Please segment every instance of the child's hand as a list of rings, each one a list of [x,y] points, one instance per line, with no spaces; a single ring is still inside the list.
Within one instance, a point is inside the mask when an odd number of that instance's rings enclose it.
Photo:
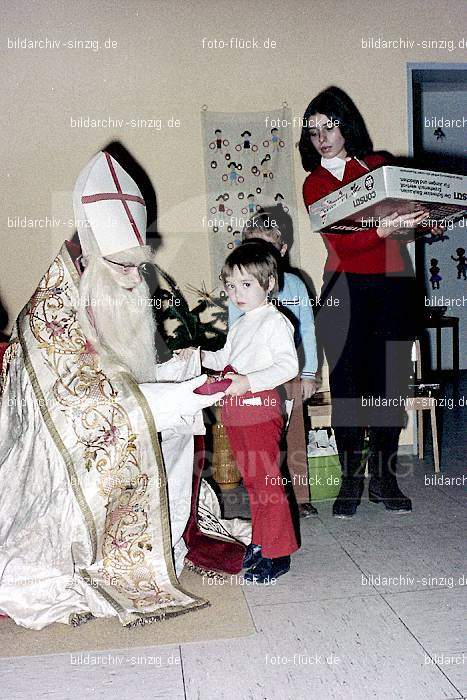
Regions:
[[[249,382],[247,375],[242,375],[230,372],[228,372],[225,376],[226,379],[230,379],[232,382],[225,392],[226,395],[230,395],[239,396],[244,394],[251,390]]]
[[[178,350],[174,351],[174,355],[175,355],[180,359],[184,361],[188,361],[193,353],[196,352],[197,348],[193,347],[187,347],[189,348],[185,348]]]
[[[307,401],[312,396],[316,393],[318,386],[318,382],[314,379],[301,379],[301,386],[302,400]]]

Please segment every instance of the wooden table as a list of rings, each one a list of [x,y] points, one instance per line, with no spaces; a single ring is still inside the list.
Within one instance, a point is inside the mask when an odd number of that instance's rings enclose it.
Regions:
[[[459,317],[439,316],[440,317],[435,317],[430,320],[424,320],[424,328],[436,328],[436,371],[439,372],[442,368],[442,335],[441,330],[444,328],[452,328],[452,334],[453,346],[452,350],[453,372],[459,372]]]

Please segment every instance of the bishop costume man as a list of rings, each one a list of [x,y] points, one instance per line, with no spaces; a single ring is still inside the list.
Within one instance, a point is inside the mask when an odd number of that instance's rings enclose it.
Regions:
[[[110,155],[101,151],[79,174],[74,193],[75,218],[81,247],[81,256],[65,243],[17,319],[3,366],[0,416],[0,610],[25,627],[39,629],[54,622],[77,624],[93,617],[117,616],[123,625],[139,624],[205,606],[206,602],[184,590],[178,580],[186,550],[182,536],[189,515],[193,464],[193,434],[203,432],[200,410],[220,399],[223,395],[201,396],[192,391],[205,382],[196,355],[192,365],[175,357],[165,364],[157,364],[154,346],[154,325],[147,287],[139,271],[154,259],[151,249],[145,245],[146,206],[136,183]]]

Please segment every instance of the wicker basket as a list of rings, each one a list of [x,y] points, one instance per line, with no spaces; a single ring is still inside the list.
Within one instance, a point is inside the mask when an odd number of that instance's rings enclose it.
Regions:
[[[212,462],[213,476],[215,480],[223,490],[228,490],[236,488],[239,484],[242,477],[236,466],[229,444],[225,428],[221,421],[219,406],[215,408],[216,422],[212,427],[213,441],[213,457]]]

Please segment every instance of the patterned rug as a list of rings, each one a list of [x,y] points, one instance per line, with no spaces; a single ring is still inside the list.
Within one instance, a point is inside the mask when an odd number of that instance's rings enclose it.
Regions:
[[[174,644],[241,637],[255,634],[255,628],[243,592],[240,575],[214,579],[184,569],[180,579],[182,586],[210,602],[210,606],[199,610],[161,621],[130,629],[123,628],[116,618],[94,619],[76,628],[66,625],[54,624],[39,631],[26,629],[18,626],[10,619],[0,618],[0,657],[37,656],[82,651],[103,651]]]

